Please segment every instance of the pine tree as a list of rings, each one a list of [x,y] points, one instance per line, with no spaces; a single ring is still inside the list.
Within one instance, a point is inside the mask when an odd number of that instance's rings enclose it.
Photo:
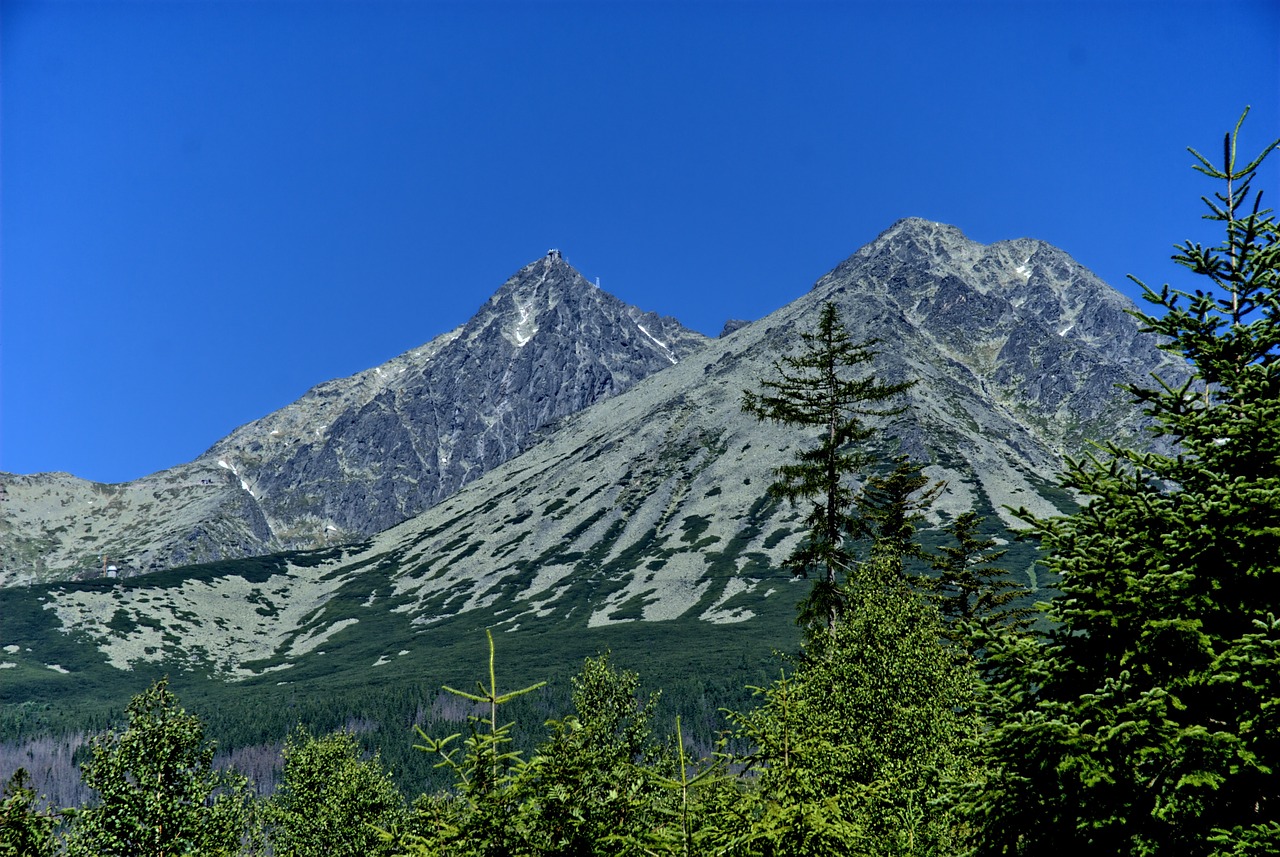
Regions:
[[[1161,454],[1111,446],[1070,465],[1063,483],[1087,497],[1087,505],[1073,516],[1034,521],[1051,569],[1062,574],[1062,594],[1048,609],[1055,626],[1043,647],[1006,637],[995,641],[991,657],[1001,671],[1007,718],[991,732],[990,758],[997,771],[972,807],[986,823],[979,854],[1079,853],[1187,855],[1275,854],[1280,848],[1280,415],[1280,229],[1250,187],[1260,164],[1280,140],[1243,167],[1236,160],[1239,125],[1226,135],[1221,168],[1194,151],[1201,172],[1222,183],[1205,217],[1222,224],[1226,235],[1217,247],[1185,242],[1173,259],[1207,281],[1200,291],[1142,288],[1163,315],[1137,314],[1146,329],[1165,338],[1165,349],[1184,357],[1194,376],[1188,382],[1132,391],[1176,452]]]
[[[795,577],[817,576],[812,592],[801,605],[799,622],[807,628],[834,626],[842,609],[841,579],[853,573],[853,560],[847,540],[859,533],[853,485],[848,480],[866,469],[875,460],[865,446],[874,433],[866,418],[895,415],[902,410],[881,404],[907,390],[914,382],[884,383],[865,370],[876,354],[874,340],[855,344],[840,321],[834,303],[823,304],[816,332],[801,334],[803,348],[798,355],[784,357],[773,364],[779,380],[762,380],[762,392],[744,391],[742,409],[758,418],[791,426],[819,428],[822,432],[815,447],[800,452],[796,462],[778,467],[778,480],[769,487],[769,495],[796,504],[813,503],[805,520],[808,536],[785,562]]]

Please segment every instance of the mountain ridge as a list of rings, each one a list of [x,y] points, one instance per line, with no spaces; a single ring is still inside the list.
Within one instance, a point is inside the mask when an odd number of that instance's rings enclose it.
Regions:
[[[53,474],[4,475],[10,499],[0,511],[0,585],[104,572],[110,563],[126,575],[201,562],[326,545],[365,537],[414,515],[532,443],[549,424],[586,405],[615,394],[699,348],[709,339],[668,318],[634,308],[590,283],[554,250],[518,270],[462,325],[367,371],[317,384],[292,403],[232,431],[195,460],[125,483],[105,485]]]
[[[780,563],[803,536],[802,511],[772,500],[765,493],[776,469],[809,441],[803,432],[756,421],[740,411],[742,390],[755,387],[813,326],[823,302],[834,301],[853,339],[880,338],[874,372],[886,381],[916,379],[901,414],[876,423],[882,457],[905,451],[944,487],[926,522],[933,528],[972,508],[986,516],[988,534],[1009,541],[1007,528],[1025,526],[1009,507],[1048,517],[1073,507],[1073,500],[1054,483],[1065,453],[1088,437],[1142,438],[1143,422],[1114,383],[1142,381],[1152,369],[1174,378],[1180,367],[1123,310],[1133,305],[1058,249],[1039,243],[978,244],[925,221],[902,221],[821,279],[800,298],[640,381],[625,392],[566,416],[538,443],[461,488],[439,504],[367,540],[315,554],[276,557],[270,570],[250,579],[230,566],[158,585],[41,587],[42,611],[62,634],[80,635],[117,669],[172,663],[242,681],[303,667],[327,651],[357,650],[375,666],[428,654],[449,628],[491,627],[519,635],[557,627],[588,634],[637,622],[740,626],[788,617],[799,591]],[[1010,542],[1015,577],[1037,589],[1053,585],[1034,569],[1032,549]],[[1129,342],[1122,360],[1107,356]]]

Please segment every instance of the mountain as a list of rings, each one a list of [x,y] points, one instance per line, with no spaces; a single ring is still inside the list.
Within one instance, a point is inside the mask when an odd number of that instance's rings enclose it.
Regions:
[[[766,498],[774,469],[811,440],[801,431],[757,422],[740,411],[742,391],[771,376],[776,358],[797,348],[800,333],[814,329],[822,302],[834,301],[854,339],[879,339],[875,370],[886,380],[916,379],[903,413],[880,425],[880,452],[907,452],[946,486],[930,513],[935,525],[973,507],[988,517],[988,530],[1003,539],[1022,524],[1009,505],[1047,516],[1073,507],[1073,500],[1053,482],[1064,457],[1092,438],[1142,442],[1143,420],[1116,383],[1145,383],[1153,370],[1174,381],[1185,374],[1127,314],[1130,302],[1050,244],[1024,239],[979,245],[949,226],[909,218],[896,224],[824,277],[802,298],[697,350],[625,391],[565,417],[540,441],[415,517],[362,542],[322,551],[189,569],[118,585],[58,585],[5,594],[5,609],[29,617],[32,639],[81,640],[84,670],[176,667],[223,679],[336,682],[341,673],[356,685],[409,670],[438,670],[441,647],[482,626],[499,627],[534,657],[551,657],[557,646],[634,643],[649,653],[679,638],[682,663],[720,664],[730,639],[733,652],[757,651],[795,631],[789,622],[804,583],[791,581],[779,564],[801,536],[801,511]],[[1022,581],[1041,588],[1028,546],[1011,541],[1013,569]],[[38,645],[12,662],[36,670],[51,662]],[[514,348],[524,334],[506,331]]]
[[[587,406],[617,394],[700,349],[709,339],[669,318],[638,310],[591,284],[554,250],[515,273],[464,325],[371,370],[316,386],[293,404],[231,432],[195,461],[128,483],[104,486],[64,474],[2,475],[8,499],[0,508],[0,584],[62,578],[114,564],[125,574],[290,549],[317,547],[372,535],[421,512],[529,446],[548,425]]]

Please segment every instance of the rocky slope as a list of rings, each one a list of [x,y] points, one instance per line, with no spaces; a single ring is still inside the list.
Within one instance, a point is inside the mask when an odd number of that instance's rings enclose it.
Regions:
[[[972,507],[1011,527],[1022,526],[1009,505],[1050,516],[1071,502],[1053,483],[1065,451],[1077,450],[1086,438],[1138,438],[1143,422],[1115,383],[1145,381],[1152,370],[1174,379],[1181,372],[1125,312],[1130,303],[1054,247],[1028,239],[979,246],[952,227],[912,219],[899,222],[826,276],[799,300],[710,344],[624,393],[567,417],[545,439],[419,515],[359,545],[303,558],[285,558],[252,582],[233,570],[156,587],[50,589],[40,596],[62,630],[82,632],[115,667],[161,660],[210,665],[223,677],[245,676],[296,666],[316,652],[371,642],[363,628],[379,628],[376,643],[403,653],[430,646],[437,630],[465,617],[471,625],[495,624],[515,634],[559,622],[586,629],[637,621],[690,621],[737,625],[794,604],[800,592],[778,565],[800,537],[798,510],[764,499],[774,469],[810,440],[800,431],[755,422],[740,412],[741,393],[771,374],[773,360],[797,347],[800,331],[813,330],[822,302],[834,301],[854,338],[880,340],[876,370],[883,378],[919,380],[906,398],[907,411],[881,426],[881,451],[906,451],[947,486],[930,514],[935,524]],[[1035,571],[1018,572],[1035,586]]]
[[[555,251],[517,271],[464,325],[374,369],[316,386],[295,403],[235,431],[193,462],[121,485],[100,485],[62,474],[1,475],[8,499],[0,506],[0,585],[103,571],[105,554],[125,574],[294,548],[315,547],[370,535],[415,515],[529,446],[544,427],[595,402],[617,394],[701,348],[708,339],[669,318],[635,309],[588,282]]]

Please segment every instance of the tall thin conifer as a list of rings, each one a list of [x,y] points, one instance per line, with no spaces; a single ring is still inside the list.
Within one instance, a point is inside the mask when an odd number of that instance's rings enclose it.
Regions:
[[[859,533],[855,491],[850,478],[864,471],[875,460],[865,445],[874,433],[866,418],[891,416],[903,410],[883,404],[907,390],[915,382],[885,383],[868,370],[877,340],[855,343],[840,320],[834,303],[823,304],[816,332],[801,334],[803,348],[798,355],[784,357],[774,363],[777,379],[762,379],[760,392],[744,391],[742,409],[760,419],[798,427],[812,427],[821,430],[815,446],[801,451],[794,462],[777,468],[778,480],[769,487],[770,495],[795,504],[812,503],[805,520],[808,535],[785,562],[794,576],[818,576],[810,595],[800,605],[799,623],[809,629],[835,626],[842,608],[841,577],[853,573],[853,558],[847,541]]]

